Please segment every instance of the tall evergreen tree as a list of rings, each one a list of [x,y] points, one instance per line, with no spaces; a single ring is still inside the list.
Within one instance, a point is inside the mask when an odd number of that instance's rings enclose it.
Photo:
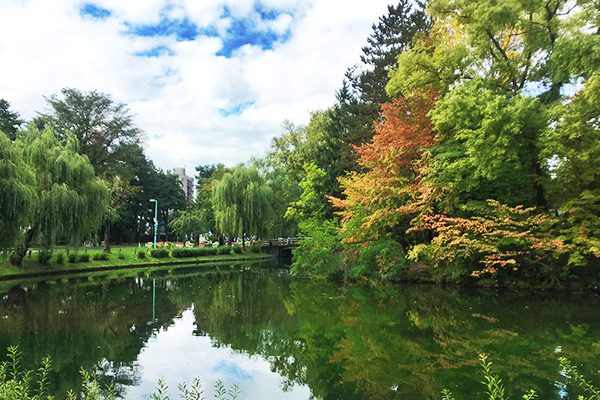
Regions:
[[[377,105],[390,101],[385,89],[388,79],[389,72],[397,67],[397,59],[399,54],[410,47],[415,35],[429,31],[431,24],[430,18],[425,11],[425,3],[421,1],[400,0],[396,6],[389,5],[387,15],[381,16],[378,23],[372,26],[373,31],[367,40],[367,45],[362,48],[361,60],[363,68],[351,72],[347,76],[359,98],[362,102]]]
[[[337,95],[337,103],[334,108],[333,117],[334,124],[332,130],[343,134],[343,141],[351,145],[360,145],[370,140],[374,133],[373,122],[378,119],[380,105],[391,100],[385,91],[389,72],[396,68],[398,55],[409,48],[416,34],[428,32],[431,26],[431,22],[425,10],[425,2],[406,0],[400,0],[397,5],[389,5],[387,14],[380,17],[378,23],[372,25],[372,32],[367,41],[367,45],[362,48],[361,64],[348,69],[344,83]]]
[[[16,138],[16,134],[19,128],[23,123],[24,121],[20,119],[19,113],[10,110],[10,103],[4,99],[0,99],[0,132],[4,132],[12,141]]]

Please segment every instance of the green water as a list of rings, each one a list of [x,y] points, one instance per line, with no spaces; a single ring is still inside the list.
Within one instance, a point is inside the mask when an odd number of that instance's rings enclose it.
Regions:
[[[565,385],[557,359],[560,354],[568,357],[597,382],[600,365],[600,300],[596,297],[559,293],[531,294],[476,292],[430,286],[394,286],[377,288],[290,279],[285,270],[250,268],[244,271],[225,271],[205,273],[177,273],[150,278],[78,279],[0,286],[0,348],[18,344],[24,351],[24,363],[30,366],[49,353],[54,359],[53,386],[59,395],[79,384],[79,367],[97,371],[101,380],[115,384],[124,398],[137,399],[150,392],[159,378],[164,378],[172,389],[198,375],[205,383],[208,396],[216,379],[241,386],[243,399],[436,399],[443,388],[450,388],[459,399],[482,399],[477,353],[487,352],[514,398],[530,388],[538,390],[541,399],[576,398],[574,389]]]

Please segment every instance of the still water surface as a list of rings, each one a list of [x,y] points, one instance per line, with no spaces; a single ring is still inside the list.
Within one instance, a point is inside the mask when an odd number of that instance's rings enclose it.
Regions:
[[[200,273],[187,271],[152,277],[73,279],[0,286],[0,348],[18,344],[24,352],[24,363],[32,367],[43,355],[51,355],[54,363],[53,385],[59,395],[79,384],[79,367],[97,371],[99,378],[116,386],[124,399],[138,399],[152,392],[157,380],[163,378],[174,395],[178,384],[200,376],[205,385],[207,397],[211,399],[214,381],[221,380],[227,385],[239,384],[244,399],[439,399],[442,388],[450,388],[458,399],[482,398],[478,364],[478,352],[487,353],[515,399],[529,388],[537,389],[542,399],[574,398],[575,391],[566,385],[556,358],[565,355],[597,381],[600,364],[600,300],[593,296],[568,295],[563,293],[525,294],[469,291],[431,286],[395,286],[375,288],[291,279],[284,270],[254,267],[242,271],[228,270]]]

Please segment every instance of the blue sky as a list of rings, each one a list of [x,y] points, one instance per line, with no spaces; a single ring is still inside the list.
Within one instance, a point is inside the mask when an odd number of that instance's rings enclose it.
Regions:
[[[359,62],[360,53],[373,24],[393,1],[385,0],[187,0],[100,0],[88,1],[66,0],[2,0],[0,4],[0,58],[12,61],[3,65],[3,73],[0,77],[0,96],[7,99],[23,117],[30,118],[45,108],[44,97],[59,92],[62,87],[74,87],[84,90],[99,90],[128,105],[138,124],[146,133],[145,147],[148,154],[162,168],[185,166],[190,169],[199,164],[221,162],[232,165],[265,152],[273,137],[282,134],[282,121],[289,120],[298,124],[307,123],[311,111],[331,106],[347,68]]]
[[[84,17],[90,17],[96,19],[104,19],[110,17],[111,13],[109,9],[103,8],[92,3],[85,3],[80,6],[80,14]]]
[[[125,20],[123,24],[128,35],[147,37],[173,37],[178,41],[195,41],[199,36],[218,37],[222,40],[222,47],[214,54],[228,58],[233,57],[235,51],[245,45],[255,46],[263,50],[272,50],[276,45],[284,43],[291,38],[291,27],[281,30],[275,29],[267,23],[274,22],[282,16],[288,16],[293,19],[296,10],[284,8],[267,7],[257,1],[252,6],[252,10],[243,15],[235,14],[227,4],[222,6],[218,21],[228,21],[224,29],[220,29],[215,25],[200,26],[186,16],[177,18],[170,17],[168,11],[174,7],[168,4],[161,12],[159,20],[151,23],[137,23]],[[82,17],[102,20],[110,18],[113,14],[111,10],[94,3],[83,3],[79,8],[79,12]],[[134,53],[138,55],[152,57],[163,54],[173,55],[173,51],[165,46],[159,46],[153,49]]]

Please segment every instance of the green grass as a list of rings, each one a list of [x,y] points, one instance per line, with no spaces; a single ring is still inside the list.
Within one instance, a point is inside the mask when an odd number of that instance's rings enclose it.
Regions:
[[[31,255],[25,256],[23,268],[19,268],[10,264],[8,254],[0,254],[0,276],[14,275],[47,271],[65,271],[91,268],[148,264],[159,264],[192,263],[196,260],[200,261],[211,260],[220,261],[225,260],[256,259],[266,256],[262,253],[245,252],[222,255],[201,255],[196,257],[178,258],[174,257],[169,253],[165,258],[156,258],[151,256],[151,250],[143,247],[123,247],[114,249],[107,256],[101,255],[102,249],[79,250],[76,257],[68,257],[63,249],[53,251],[49,262],[45,265],[40,263],[37,251],[33,251]],[[138,256],[140,252],[144,253],[144,257]],[[79,260],[88,259],[84,262]],[[75,253],[71,250],[70,254]]]

